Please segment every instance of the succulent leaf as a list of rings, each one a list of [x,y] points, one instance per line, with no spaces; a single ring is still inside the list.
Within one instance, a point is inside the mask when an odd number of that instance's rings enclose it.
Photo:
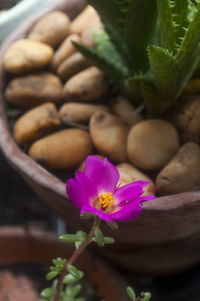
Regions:
[[[180,46],[176,55],[176,60],[181,71],[181,87],[183,88],[184,86],[188,81],[191,77],[194,71],[198,64],[199,60],[199,52],[200,30],[200,4],[198,4],[197,9],[197,10],[192,21],[191,21]]]
[[[169,0],[156,0],[157,1],[158,17],[160,26],[161,44],[162,47],[167,49],[171,52],[175,52],[176,46],[176,40],[175,29],[176,25],[174,20],[173,17],[173,10],[172,12],[173,7],[172,2]]]
[[[176,97],[177,79],[179,75],[179,69],[177,63],[174,58],[172,54],[166,49],[156,46],[149,46],[148,50],[151,69],[154,81],[155,82],[158,93],[158,94],[163,95],[168,102],[173,101]]]
[[[148,44],[152,41],[156,28],[156,15],[157,17],[156,8],[156,0],[133,0],[130,5],[130,7],[126,17],[126,19],[123,37],[124,37],[124,42],[127,46],[131,55],[134,59],[136,72],[146,71],[148,68],[148,59],[147,48]]]
[[[173,0],[174,4],[173,9],[173,16],[176,23],[176,29],[175,27],[176,37],[176,42],[179,42],[179,38],[184,36],[185,32],[184,28],[187,28],[189,23],[187,16],[188,14],[188,0]]]

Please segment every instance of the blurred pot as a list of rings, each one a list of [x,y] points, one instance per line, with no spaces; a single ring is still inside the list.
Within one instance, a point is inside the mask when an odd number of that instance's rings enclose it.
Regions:
[[[179,272],[184,270],[200,262],[200,192],[188,192],[159,198],[145,204],[144,209],[140,217],[132,221],[121,223],[118,231],[114,232],[105,227],[105,233],[113,236],[116,240],[116,244],[106,248],[102,252],[102,254],[121,267],[132,270],[142,274],[161,275]],[[79,210],[72,205],[67,199],[65,191],[65,183],[37,164],[22,151],[16,144],[9,130],[6,118],[6,111],[3,96],[4,88],[6,81],[6,75],[2,68],[2,57],[9,46],[17,39],[24,37],[31,25],[39,18],[46,13],[55,9],[60,9],[72,16],[80,11],[84,4],[81,0],[58,0],[30,18],[12,33],[5,41],[2,46],[0,54],[0,87],[1,91],[0,100],[0,146],[4,155],[11,165],[17,170],[36,193],[54,213],[64,219],[73,232],[79,229],[87,229],[87,222],[79,220]]]

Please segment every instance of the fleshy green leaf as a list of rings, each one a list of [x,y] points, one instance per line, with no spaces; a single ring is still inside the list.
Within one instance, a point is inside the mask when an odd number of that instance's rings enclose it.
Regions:
[[[80,284],[77,285],[72,287],[72,294],[70,294],[74,297],[76,297],[80,292],[82,288],[82,285]]]
[[[53,297],[55,293],[55,290],[51,288],[44,288],[46,289],[42,290],[41,295],[42,298],[46,298],[47,299]]]
[[[173,15],[176,25],[175,31],[176,33],[176,43],[179,44],[180,44],[180,37],[183,37],[185,33],[185,28],[187,28],[189,24],[187,16],[188,14],[188,0],[173,0]]]
[[[143,301],[149,301],[151,297],[151,293],[147,292],[146,293],[145,291],[144,296],[142,300]]]
[[[157,2],[158,15],[160,27],[161,41],[161,45],[162,47],[167,49],[171,52],[175,52],[176,48],[176,40],[175,27],[176,25],[173,19],[173,15],[172,6],[170,0],[156,0]]]
[[[132,287],[128,286],[126,289],[126,291],[131,300],[135,301],[136,299],[136,295]]]
[[[127,12],[131,3],[134,0],[100,0],[102,1],[96,0],[87,0],[88,4],[92,5],[97,11],[99,14],[103,22],[105,22],[111,24],[111,26],[117,30],[119,34],[123,32],[124,24],[126,17]]]
[[[183,88],[191,77],[199,61],[199,52],[200,30],[200,4],[198,4],[196,13],[195,13],[194,17],[189,26],[186,32],[176,56],[176,59],[181,73],[180,75],[181,82],[181,86],[182,90]]]
[[[78,269],[74,266],[72,265],[68,265],[67,268],[68,272],[75,278],[79,279],[79,273]]]
[[[59,272],[55,270],[50,272],[46,275],[46,279],[48,280],[51,280],[56,277],[59,273]]]
[[[113,230],[117,230],[118,229],[118,225],[116,221],[112,222],[106,221],[108,222],[106,222],[109,227]]]
[[[75,282],[83,278],[84,274],[83,271],[79,271],[79,277],[77,278],[70,274],[67,274],[64,278],[63,283],[68,284],[74,283]]]
[[[103,71],[107,76],[117,83],[121,84],[123,80],[124,79],[122,78],[127,76],[126,72],[124,75],[122,71],[122,70],[118,68],[119,67],[114,65],[106,58],[101,55],[103,54],[98,53],[96,50],[87,48],[77,43],[73,42],[74,45],[76,49],[80,52],[97,67]]]
[[[103,247],[104,245],[104,237],[101,230],[100,230],[98,226],[96,227],[95,228],[95,239],[97,243],[100,247]]]
[[[111,244],[115,243],[115,242],[114,238],[110,237],[105,237],[104,235],[104,243],[107,244]]]
[[[177,97],[177,79],[179,76],[179,69],[177,63],[174,58],[172,54],[167,50],[157,46],[149,46],[148,50],[151,69],[151,70],[156,87],[159,95],[165,98],[160,100],[161,101],[165,100],[171,102],[173,102]]]
[[[59,236],[59,240],[62,242],[69,242],[67,243],[72,242],[73,243],[77,241],[78,239],[76,235],[70,234],[63,234]]]

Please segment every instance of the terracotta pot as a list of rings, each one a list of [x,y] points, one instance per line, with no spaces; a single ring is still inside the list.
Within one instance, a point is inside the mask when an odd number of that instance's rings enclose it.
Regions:
[[[121,223],[118,231],[114,232],[105,227],[106,234],[114,236],[117,241],[115,245],[108,247],[102,253],[107,257],[120,266],[130,269],[142,274],[161,275],[179,272],[184,270],[200,261],[200,192],[190,192],[158,198],[145,204],[144,209],[141,216],[133,221]],[[0,144],[2,152],[11,165],[17,170],[37,194],[53,212],[65,220],[73,232],[79,229],[87,229],[88,223],[80,221],[79,214],[79,210],[72,205],[67,199],[65,191],[65,183],[60,180],[49,172],[30,159],[16,144],[8,128],[5,105],[3,97],[3,93],[7,78],[2,68],[2,58],[7,48],[17,39],[24,37],[31,25],[42,15],[54,9],[61,9],[72,16],[82,8],[84,4],[81,0],[57,0],[54,4],[43,10],[32,17],[21,26],[6,39],[2,46],[0,54],[0,87],[1,91],[0,100]]]
[[[37,263],[50,266],[52,259],[59,257],[65,258],[69,258],[72,254],[74,250],[73,246],[68,244],[60,243],[55,235],[49,232],[34,230],[26,230],[21,227],[0,227],[0,239],[1,243],[0,254],[0,265],[14,264],[19,263]],[[79,258],[77,261],[77,266],[84,271],[86,278],[94,285],[104,298],[106,301],[126,301],[128,300],[123,279],[107,265],[104,262],[93,256],[86,250]],[[38,299],[30,299],[36,301]]]

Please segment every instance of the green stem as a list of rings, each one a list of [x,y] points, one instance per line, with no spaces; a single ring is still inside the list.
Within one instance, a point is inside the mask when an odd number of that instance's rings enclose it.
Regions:
[[[96,218],[95,216],[93,225],[89,233],[86,238],[77,250],[75,250],[75,251],[65,265],[63,270],[60,275],[58,281],[56,288],[56,293],[54,297],[53,301],[59,301],[60,294],[61,288],[62,290],[63,280],[64,278],[67,273],[67,266],[73,264],[86,248],[90,243],[94,235],[95,231],[95,227],[100,225],[101,220],[97,217]]]

